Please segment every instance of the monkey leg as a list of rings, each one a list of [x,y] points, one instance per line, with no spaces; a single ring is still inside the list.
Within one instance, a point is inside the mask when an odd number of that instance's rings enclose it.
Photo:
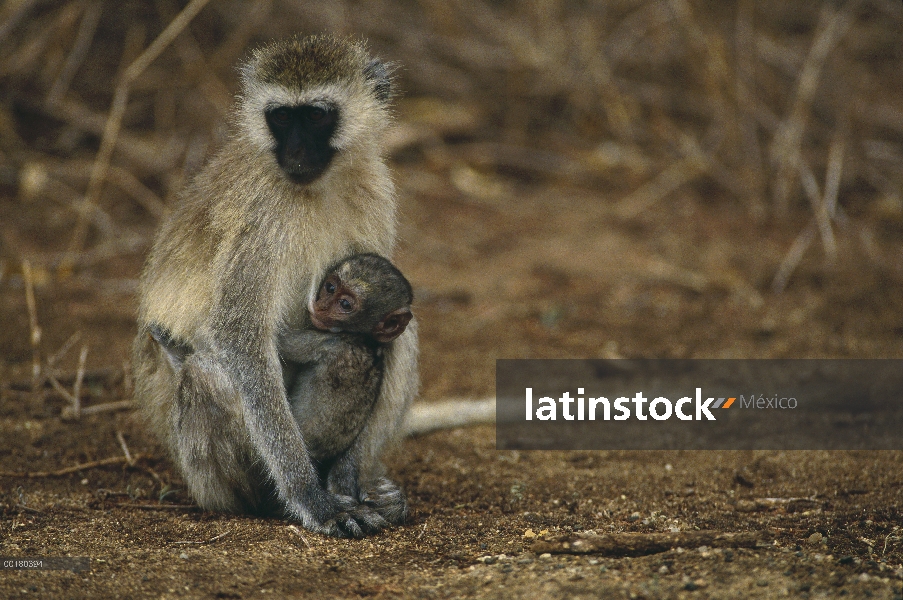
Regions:
[[[240,407],[240,398],[228,374],[216,360],[206,353],[197,352],[186,359],[181,370],[176,398],[172,406],[172,450],[189,491],[200,506],[206,509],[233,512],[264,512],[260,502],[262,481],[254,481],[253,473],[254,453],[248,442]]]
[[[212,510],[269,515],[287,512],[290,518],[299,519],[306,528],[337,537],[358,537],[384,529],[386,524],[374,511],[352,498],[328,493],[315,481],[299,494],[301,500],[293,511],[291,502],[284,506],[274,501],[276,489],[270,476],[261,469],[261,462],[249,438],[242,412],[240,395],[223,366],[208,354],[199,352],[188,358],[183,366],[172,421],[174,425],[174,455],[190,492],[200,506]],[[306,456],[298,456],[298,462],[302,464]]]
[[[348,453],[332,465],[326,477],[326,483],[328,491],[349,503],[352,507],[357,521],[367,533],[376,533],[389,527],[391,523],[384,518],[370,503],[366,502],[366,496],[361,490],[358,480],[358,472],[353,460],[349,459]]]
[[[293,417],[286,397],[276,351],[272,346],[266,354],[271,360],[260,361],[233,351],[220,354],[224,372],[240,374],[237,380],[240,400],[237,404],[243,416],[244,432],[259,458],[259,463],[266,471],[287,518],[298,521],[306,528],[316,532],[339,537],[359,537],[380,530],[384,526],[369,507],[363,506],[354,498],[329,492],[320,481],[320,476],[306,447],[301,431]]]
[[[384,476],[385,469],[379,457],[387,444],[395,440],[401,431],[401,426],[410,405],[419,389],[417,321],[413,318],[403,334],[385,348],[384,373],[379,395],[370,418],[355,442],[355,449],[349,453],[358,457],[359,480],[362,484],[361,500],[392,524],[402,524],[408,513],[407,501],[400,487]]]
[[[360,483],[361,446],[358,442],[359,435],[369,418],[379,387],[379,376],[367,384],[367,374],[348,365],[348,361],[331,356],[309,368],[303,369],[289,398],[293,415],[305,440],[307,448],[318,469],[319,478],[329,492],[344,499],[357,510],[356,519],[369,534],[386,528],[391,524],[373,507],[384,506],[384,502],[373,504],[366,502]],[[343,367],[347,368],[344,374],[334,372]]]
[[[370,418],[373,406],[380,391],[381,369],[375,368],[373,350],[360,344],[355,337],[343,338],[334,334],[316,331],[303,330],[285,333],[279,339],[278,348],[282,358],[302,364],[288,397],[293,416],[300,429],[308,450],[317,465],[320,478],[329,492],[345,499],[356,506],[356,520],[369,534],[387,528],[390,523],[369,503],[365,502],[359,482],[360,473],[359,468],[361,448],[356,442],[362,429]]]
[[[146,423],[157,433],[184,478],[189,493],[203,508],[232,512],[259,511],[253,497],[261,495],[253,492],[256,487],[249,484],[251,478],[244,466],[249,463],[247,449],[239,443],[247,435],[240,432],[240,423],[228,409],[230,398],[234,401],[235,394],[227,377],[205,355],[190,356],[184,352],[174,364],[170,350],[161,340],[172,340],[167,331],[159,326],[151,325],[140,330],[133,346],[135,397]]]
[[[354,498],[360,503],[362,508],[371,512],[372,526],[377,526],[381,529],[404,522],[408,514],[408,505],[404,494],[398,486],[385,477],[378,478],[362,488],[356,457],[359,447],[354,447],[333,464],[329,471],[327,478],[328,489],[333,493]]]

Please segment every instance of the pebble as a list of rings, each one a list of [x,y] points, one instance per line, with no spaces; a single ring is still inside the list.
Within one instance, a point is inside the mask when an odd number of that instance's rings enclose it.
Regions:
[[[817,545],[821,543],[823,539],[822,533],[816,532],[810,535],[808,539],[808,543],[812,545]]]

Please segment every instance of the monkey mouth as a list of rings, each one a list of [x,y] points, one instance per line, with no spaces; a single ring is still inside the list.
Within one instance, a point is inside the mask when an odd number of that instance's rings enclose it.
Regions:
[[[302,185],[308,185],[319,179],[325,173],[325,168],[321,169],[313,169],[301,167],[294,167],[292,168],[284,168],[283,170],[288,179],[294,183]]]
[[[332,328],[330,327],[318,318],[315,311],[311,310],[310,313],[310,318],[312,323],[315,328],[320,330],[327,331],[331,331]]]
[[[286,156],[277,148],[276,153],[277,162],[284,175],[291,181],[297,184],[308,185],[316,181],[324,176],[332,161],[335,151],[331,149],[324,155],[301,157],[301,158]]]

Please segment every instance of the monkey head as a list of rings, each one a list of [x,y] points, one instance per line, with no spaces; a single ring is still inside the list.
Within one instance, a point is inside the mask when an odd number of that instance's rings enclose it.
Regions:
[[[241,69],[243,87],[239,105],[239,119],[248,141],[262,151],[272,153],[279,167],[289,180],[302,185],[311,184],[322,176],[339,155],[353,153],[355,148],[367,148],[369,152],[390,120],[388,105],[391,93],[391,74],[387,66],[378,60],[370,58],[363,43],[329,36],[293,37],[259,49]]]
[[[403,333],[412,317],[410,305],[414,299],[409,281],[389,261],[375,254],[359,254],[351,257],[329,271],[310,306],[311,320],[315,328],[334,332],[345,331],[370,335],[377,343],[388,343]]]

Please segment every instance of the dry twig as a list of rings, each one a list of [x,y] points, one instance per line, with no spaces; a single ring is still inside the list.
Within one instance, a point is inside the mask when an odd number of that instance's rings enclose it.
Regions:
[[[129,466],[135,466],[135,459],[132,457],[122,432],[117,430],[116,435],[118,441],[123,451],[123,453]]]
[[[807,161],[800,156],[797,163],[800,178],[806,195],[810,203],[818,230],[829,262],[833,263],[836,258],[836,243],[831,225],[830,216],[824,204],[824,200],[813,172]]]
[[[117,464],[128,463],[127,457],[121,456],[92,461],[53,471],[19,472],[14,472],[0,471],[0,477],[23,478],[37,478],[56,477],[63,476],[82,471]],[[135,461],[143,459],[144,455],[138,454],[133,457]]]
[[[30,512],[34,514],[39,514],[43,511],[25,505],[21,503],[17,503],[14,505],[18,508],[27,512]]]
[[[232,533],[228,531],[213,537],[207,540],[195,541],[180,541],[172,542],[172,544],[177,545],[204,545],[212,543]]]
[[[308,541],[297,526],[293,525],[287,525],[287,529],[299,537],[309,550],[312,550],[312,547]]]
[[[101,0],[93,0],[86,5],[76,38],[76,39],[63,67],[53,84],[46,98],[46,104],[53,106],[64,96],[72,80],[85,58],[95,34],[101,13],[102,4]]]
[[[153,174],[163,173],[173,168],[185,145],[184,140],[174,135],[164,143],[156,143],[139,136],[120,131],[115,140],[115,150],[118,156],[131,165],[144,173]],[[67,125],[94,135],[102,136],[106,126],[107,118],[74,99],[64,97],[54,108],[51,116],[65,120]]]
[[[47,358],[46,362],[47,372],[52,373],[56,365],[62,358],[81,337],[81,333],[77,331],[70,336],[56,352]]]
[[[668,195],[696,178],[706,171],[706,166],[698,156],[689,156],[677,160],[664,170],[654,179],[618,202],[615,208],[615,213],[623,218],[632,218],[649,208]]]
[[[59,381],[52,374],[47,376],[47,379],[53,388],[70,403],[70,406],[64,408],[62,415],[65,420],[78,418],[75,415],[75,407],[78,403],[72,393],[65,389]]]
[[[777,294],[781,293],[785,289],[790,277],[814,238],[817,230],[814,220],[808,224],[794,241],[781,263],[775,276],[772,282],[772,291]]]
[[[118,401],[99,404],[89,406],[81,408],[81,414],[84,415],[97,414],[105,412],[112,412],[122,410],[129,410],[134,408],[134,403],[129,400],[124,400],[122,401]]]
[[[136,504],[128,503],[120,503],[115,506],[122,508],[131,508],[145,510],[184,510],[194,512],[199,512],[203,510],[199,507],[194,505],[164,504],[154,505]]]
[[[794,100],[788,116],[775,134],[771,144],[770,153],[775,172],[773,189],[776,209],[780,213],[786,213],[793,179],[798,172],[802,140],[808,115],[825,62],[831,50],[835,48],[852,21],[851,14],[858,2],[854,0],[842,10],[836,10],[830,2],[823,5],[814,39],[799,76]]]
[[[80,353],[78,367],[76,377],[73,388],[73,398],[74,402],[72,407],[73,411],[73,415],[75,419],[80,418],[81,412],[81,389],[84,378],[86,358],[88,351],[88,346],[83,345]]]
[[[32,348],[32,391],[36,392],[41,383],[40,379],[41,373],[41,357],[40,346],[42,333],[38,323],[34,290],[33,276],[30,263],[27,259],[22,262],[22,269],[25,286],[26,302],[29,319],[30,335],[30,344]]]

